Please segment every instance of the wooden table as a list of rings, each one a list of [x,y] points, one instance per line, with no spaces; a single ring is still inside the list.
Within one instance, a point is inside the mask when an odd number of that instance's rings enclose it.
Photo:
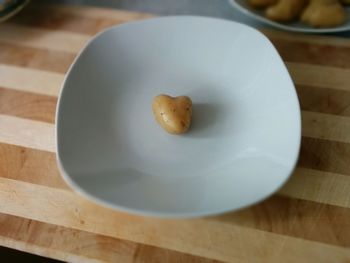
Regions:
[[[165,220],[140,217],[110,210],[92,203],[72,191],[62,179],[58,171],[55,158],[54,135],[55,110],[57,98],[64,75],[77,53],[91,36],[109,26],[132,20],[145,18],[151,15],[87,7],[45,6],[38,4],[29,6],[16,17],[0,26],[0,221],[0,245],[71,262],[212,262],[216,261],[239,262],[350,262],[350,40],[337,38],[306,35],[296,35],[274,31],[263,31],[276,46],[286,63],[296,84],[303,114],[303,137],[299,164],[293,176],[280,192],[262,203],[241,211],[213,217],[187,220]]]

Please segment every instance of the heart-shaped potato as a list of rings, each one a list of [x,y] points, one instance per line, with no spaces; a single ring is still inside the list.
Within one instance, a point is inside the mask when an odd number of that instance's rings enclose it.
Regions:
[[[172,134],[181,134],[186,132],[189,128],[191,123],[192,113],[192,102],[190,98],[186,96],[172,97],[168,95],[163,95],[163,94],[155,97],[152,104],[153,113],[158,123],[168,132]]]

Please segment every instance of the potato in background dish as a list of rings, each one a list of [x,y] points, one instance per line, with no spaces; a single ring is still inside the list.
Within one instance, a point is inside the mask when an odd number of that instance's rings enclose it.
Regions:
[[[272,6],[268,7],[265,13],[267,18],[268,18],[275,21],[284,22],[288,22],[298,18],[304,8],[307,5],[308,1],[306,0],[279,0],[278,3]]]
[[[301,21],[310,25],[314,27],[332,27],[337,26],[342,24],[346,21],[347,17],[346,11],[342,5],[340,4],[338,0],[311,0],[310,4],[307,7],[304,11],[301,17]]]

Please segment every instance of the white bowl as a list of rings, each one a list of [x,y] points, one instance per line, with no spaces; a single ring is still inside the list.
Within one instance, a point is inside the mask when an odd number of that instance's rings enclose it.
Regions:
[[[301,131],[300,109],[294,86],[283,62],[270,41],[256,30],[238,23],[217,19],[198,17],[163,17],[113,27],[97,35],[82,51],[70,69],[65,80],[58,105],[57,116],[57,139],[58,161],[64,177],[74,189],[95,201],[113,208],[139,214],[166,217],[188,217],[215,214],[237,209],[256,203],[272,194],[286,182],[296,164],[300,145]],[[157,124],[153,116],[151,105],[153,97],[161,93],[190,96],[194,104],[193,124],[189,133],[179,136],[168,134]]]
[[[282,23],[276,22],[269,19],[264,16],[263,11],[257,10],[253,8],[248,4],[247,0],[228,0],[231,6],[245,14],[250,17],[260,22],[264,23],[273,27],[288,31],[300,32],[307,33],[333,33],[349,31],[350,29],[350,18],[342,25],[336,27],[326,28],[315,28],[300,22]],[[348,17],[350,17],[350,8],[346,7]]]

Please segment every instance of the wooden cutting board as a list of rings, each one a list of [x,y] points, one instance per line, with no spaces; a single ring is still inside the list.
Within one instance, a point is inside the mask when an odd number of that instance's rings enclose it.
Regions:
[[[211,262],[215,261],[236,262],[350,262],[350,39],[292,34],[273,31],[263,31],[275,45],[286,62],[297,88],[303,115],[303,136],[299,164],[292,177],[279,193],[259,204],[241,211],[213,217],[187,220],[165,220],[141,217],[113,211],[92,203],[73,192],[61,178],[56,165],[54,139],[54,122],[57,97],[65,74],[77,53],[91,36],[109,26],[132,20],[147,18],[151,15],[88,7],[46,6],[31,4],[19,15],[0,26],[0,214],[0,245],[14,248],[37,254],[72,262]]]

